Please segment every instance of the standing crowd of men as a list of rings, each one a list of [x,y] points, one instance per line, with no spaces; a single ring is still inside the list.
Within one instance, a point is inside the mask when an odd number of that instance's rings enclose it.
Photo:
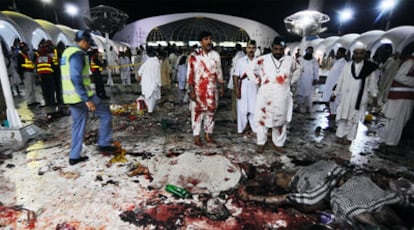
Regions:
[[[277,152],[284,153],[289,124],[292,120],[293,111],[311,113],[314,86],[319,80],[319,64],[313,55],[313,47],[307,47],[303,56],[298,52],[295,56],[285,55],[285,41],[277,36],[273,41],[269,51],[264,54],[258,52],[255,40],[248,41],[244,51],[239,43],[231,63],[228,88],[232,89],[232,119],[237,121],[237,132],[247,138],[255,134],[258,153],[263,153],[269,135]],[[170,52],[160,49],[137,52],[138,61],[125,53],[121,52],[117,60],[111,52],[102,58],[97,49],[88,47],[87,54],[91,80],[95,85],[95,94],[101,99],[108,99],[101,72],[106,60],[108,68],[108,80],[107,84],[111,84],[112,66],[119,65],[122,86],[131,86],[131,69],[135,74],[136,79],[141,85],[141,92],[150,115],[154,111],[163,91],[170,88],[173,82],[178,82],[179,92],[187,92],[190,100],[191,121],[195,145],[199,146],[203,145],[200,135],[203,131],[207,143],[216,143],[212,136],[214,128],[219,97],[224,95],[224,84],[222,58],[213,47],[213,36],[209,31],[202,31],[199,36],[200,47],[193,47],[192,51],[178,52],[174,49]],[[358,127],[372,107],[380,109],[387,120],[382,138],[385,145],[393,146],[398,145],[405,125],[411,117],[414,104],[413,81],[413,53],[400,58],[394,54],[380,66],[367,58],[366,46],[357,43],[352,50],[352,60],[347,61],[345,48],[336,49],[336,58],[329,72],[321,100],[329,104],[329,119],[335,119],[338,143],[349,144],[356,138]],[[65,104],[62,93],[61,64],[59,60],[65,47],[57,47],[49,41],[42,41],[35,53],[31,53],[26,43],[18,41],[7,56],[10,77],[14,93],[20,94],[19,85],[16,81],[17,74],[25,88],[25,95],[28,106],[38,105],[40,101],[36,98],[35,85],[37,76],[41,86],[45,110],[48,114],[55,112],[60,106]]]

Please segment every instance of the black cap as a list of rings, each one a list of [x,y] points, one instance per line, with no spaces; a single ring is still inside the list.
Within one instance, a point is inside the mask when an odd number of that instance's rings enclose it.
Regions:
[[[207,37],[212,36],[211,32],[207,31],[202,31],[201,33],[200,31],[199,37],[199,41],[203,40],[203,38]]]
[[[80,30],[76,32],[75,39],[73,39],[77,42],[82,41],[80,40],[84,40],[87,41],[90,45],[91,46],[96,46],[95,42],[94,41],[90,32],[86,30]]]
[[[280,45],[284,47],[285,47],[286,43],[284,39],[278,36],[276,36],[273,41],[272,44],[273,45]]]

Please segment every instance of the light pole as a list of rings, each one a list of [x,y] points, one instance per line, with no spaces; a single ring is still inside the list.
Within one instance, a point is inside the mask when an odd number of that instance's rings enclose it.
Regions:
[[[352,9],[348,8],[346,8],[340,11],[339,10],[338,17],[338,35],[341,35],[341,28],[344,23],[352,19],[353,17],[353,13]]]
[[[51,0],[41,0],[43,7],[44,12],[44,16],[46,20],[48,19],[47,16],[46,5],[51,3],[53,1]]]
[[[56,2],[58,0],[54,0],[55,1],[53,4],[53,0],[42,0],[41,1],[43,4],[44,14],[47,19],[47,14],[46,5],[49,5],[54,4],[53,9],[53,13],[54,15],[53,14],[55,24],[59,24],[57,13],[57,6],[58,6]]]
[[[389,29],[391,24],[391,20],[394,8],[396,7],[398,1],[396,0],[382,0],[380,4],[379,5],[380,13],[381,15],[388,12],[388,16],[387,14],[385,21],[386,20],[385,30],[387,30]]]
[[[79,12],[79,8],[76,6],[72,4],[69,4],[69,3],[65,5],[65,10],[66,8],[65,12],[71,16],[72,20],[72,27],[76,27],[74,19],[75,16],[78,15]]]

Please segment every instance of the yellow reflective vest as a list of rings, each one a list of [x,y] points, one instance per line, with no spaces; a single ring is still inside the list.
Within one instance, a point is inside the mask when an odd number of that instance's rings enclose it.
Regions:
[[[71,80],[70,73],[70,63],[69,61],[72,55],[77,52],[84,52],[80,48],[76,47],[69,47],[64,50],[60,63],[61,74],[62,80],[63,100],[65,104],[74,104],[82,102],[80,95],[77,93],[75,88]],[[88,57],[89,56],[85,55],[84,66],[82,72],[83,83],[87,92],[88,96],[91,97],[94,93],[90,86],[91,80],[89,73],[90,69]]]

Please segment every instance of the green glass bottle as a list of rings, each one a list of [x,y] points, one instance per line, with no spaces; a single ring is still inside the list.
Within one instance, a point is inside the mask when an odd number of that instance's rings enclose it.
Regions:
[[[174,185],[168,184],[167,183],[165,190],[168,192],[181,198],[191,198],[192,196],[192,194],[183,188]]]

